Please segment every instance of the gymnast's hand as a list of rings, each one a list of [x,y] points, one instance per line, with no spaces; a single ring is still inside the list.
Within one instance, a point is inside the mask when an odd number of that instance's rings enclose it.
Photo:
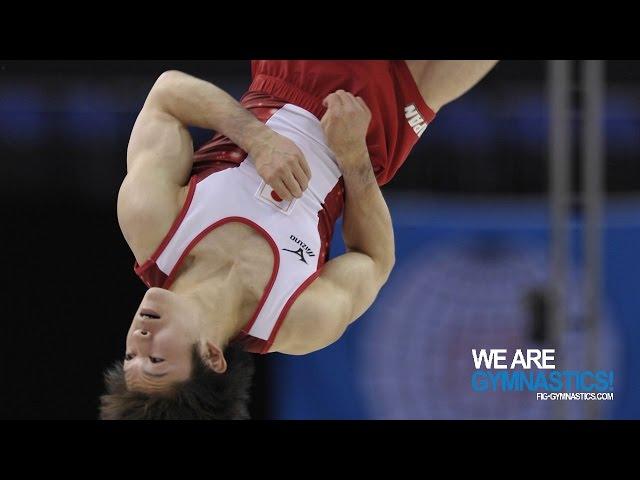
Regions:
[[[342,168],[343,174],[346,170],[359,168],[364,163],[370,163],[366,141],[366,136],[371,117],[371,113],[363,99],[343,90],[338,90],[324,98],[323,105],[328,109],[321,120],[321,124],[326,136],[328,145],[334,153],[338,162]]]
[[[311,172],[302,152],[294,142],[269,128],[264,128],[254,140],[248,153],[253,159],[258,173],[265,182],[270,185],[277,194],[284,200],[290,200],[294,197],[299,198],[306,189],[311,177]]]

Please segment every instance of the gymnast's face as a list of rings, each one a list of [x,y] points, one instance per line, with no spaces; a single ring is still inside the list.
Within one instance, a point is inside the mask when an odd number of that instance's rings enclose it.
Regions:
[[[126,350],[124,364],[125,377],[128,389],[150,393],[161,393],[169,390],[171,385],[188,379],[191,373],[193,345],[198,342],[197,322],[198,310],[196,304],[187,298],[165,289],[151,288],[146,293],[132,321],[126,340]]]

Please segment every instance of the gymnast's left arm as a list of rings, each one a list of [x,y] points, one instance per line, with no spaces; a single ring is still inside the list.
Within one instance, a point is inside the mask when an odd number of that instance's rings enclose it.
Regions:
[[[192,142],[186,127],[191,126],[213,130],[228,137],[250,155],[260,176],[283,198],[289,200],[294,197],[300,197],[308,185],[311,173],[303,154],[294,142],[270,129],[227,93],[213,84],[178,71],[167,71],[160,76],[151,90],[134,127],[128,149],[128,169],[132,169],[134,163],[143,164],[146,171],[151,163],[162,163],[161,168],[168,173],[172,182],[181,185],[185,185],[191,172],[193,157]],[[176,141],[187,145],[191,152],[181,148],[178,155],[168,155],[167,152],[174,152]],[[176,131],[180,133],[181,140],[176,140]]]

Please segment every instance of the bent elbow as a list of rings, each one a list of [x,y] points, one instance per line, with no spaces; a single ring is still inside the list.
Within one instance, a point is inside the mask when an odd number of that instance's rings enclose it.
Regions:
[[[379,268],[381,283],[383,286],[387,281],[395,265],[395,255],[396,254],[392,253],[387,256],[379,262]]]
[[[389,273],[392,271],[395,266],[396,260],[395,253],[392,253],[390,257],[388,268],[389,269]]]
[[[159,105],[165,105],[173,93],[175,93],[176,86],[185,74],[176,70],[169,70],[162,73],[156,80],[147,98],[147,102],[152,102]]]
[[[159,75],[159,76],[154,84],[154,88],[162,88],[173,84],[181,77],[185,75],[184,73],[177,70],[168,70]]]

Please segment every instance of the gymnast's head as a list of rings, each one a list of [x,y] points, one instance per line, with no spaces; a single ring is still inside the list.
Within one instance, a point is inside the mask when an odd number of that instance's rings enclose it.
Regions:
[[[105,372],[106,393],[101,397],[100,418],[108,419],[248,419],[248,404],[253,368],[251,355],[243,351],[241,347],[229,345],[220,326],[211,310],[200,302],[197,295],[184,295],[158,288],[152,288],[147,291],[133,319],[127,335],[124,357]]]

